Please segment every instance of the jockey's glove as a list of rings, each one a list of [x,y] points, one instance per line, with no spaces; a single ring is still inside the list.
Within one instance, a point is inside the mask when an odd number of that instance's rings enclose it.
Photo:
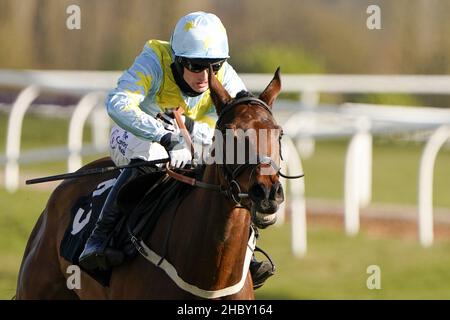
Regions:
[[[192,155],[190,150],[186,146],[181,136],[173,134],[169,132],[164,135],[161,139],[159,143],[165,148],[169,155],[170,159],[170,164],[172,167],[181,168],[191,163],[192,159]]]

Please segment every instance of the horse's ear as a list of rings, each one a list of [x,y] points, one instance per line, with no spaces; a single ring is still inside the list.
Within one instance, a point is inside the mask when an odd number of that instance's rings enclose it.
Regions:
[[[215,105],[217,114],[220,115],[222,109],[225,104],[232,100],[232,99],[228,92],[227,91],[218,80],[214,74],[213,70],[211,65],[210,64],[208,78],[209,84],[210,94],[214,104]]]
[[[260,93],[259,99],[264,100],[262,101],[266,102],[271,108],[274,101],[278,95],[281,89],[280,68],[279,66],[275,72],[275,73],[273,78],[269,84],[261,94]]]

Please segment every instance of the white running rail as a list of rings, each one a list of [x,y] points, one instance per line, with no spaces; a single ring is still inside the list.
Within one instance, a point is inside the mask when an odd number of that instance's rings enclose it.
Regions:
[[[432,191],[432,182],[434,163],[438,152],[449,136],[450,110],[446,109],[370,105],[366,104],[345,104],[333,107],[318,106],[321,93],[398,93],[450,95],[450,75],[391,75],[387,76],[359,75],[282,75],[283,92],[301,92],[301,101],[289,106],[288,119],[281,123],[290,139],[285,139],[287,154],[285,171],[295,175],[303,170],[297,146],[307,145],[312,152],[315,139],[326,139],[340,137],[349,137],[345,168],[345,181],[344,218],[347,235],[356,234],[359,230],[359,210],[371,202],[372,160],[372,135],[401,131],[436,130],[427,143],[423,152],[419,170],[418,193],[419,230],[421,245],[428,246],[433,242]],[[73,171],[81,165],[80,155],[88,151],[98,151],[102,145],[106,149],[109,124],[103,107],[95,108],[99,103],[102,93],[113,88],[122,72],[70,71],[0,70],[0,85],[24,88],[14,103],[9,117],[5,157],[0,156],[0,163],[5,162],[5,183],[8,190],[12,192],[18,188],[19,164],[45,159],[67,158],[69,171]],[[21,127],[25,113],[40,91],[48,91],[75,94],[82,96],[72,116],[70,124],[68,146],[57,150],[46,150],[45,154],[34,152],[20,152]],[[306,175],[304,179],[288,181],[292,194],[292,250],[297,257],[306,254],[306,215],[304,193]],[[249,91],[262,92],[274,74],[240,74]],[[90,112],[95,125],[94,146],[82,146],[83,126]],[[279,224],[284,222],[284,205],[280,209]],[[282,109],[283,102],[279,101],[275,111]]]
[[[68,171],[73,172],[79,169],[82,165],[82,160],[81,155],[83,136],[84,123],[85,123],[89,115],[93,110],[100,102],[103,96],[102,92],[92,92],[85,95],[79,102],[70,120],[69,128],[68,141],[69,156],[68,159]]]
[[[23,120],[25,113],[33,101],[39,94],[39,89],[35,86],[30,86],[21,91],[13,105],[11,112],[9,116],[6,143],[6,154],[5,177],[5,187],[10,192],[16,191],[18,187],[19,177],[19,168],[18,161],[20,154],[21,133]]]
[[[418,215],[419,236],[421,244],[426,247],[430,246],[433,242],[434,235],[433,230],[433,175],[435,162],[438,152],[446,141],[450,138],[450,125],[443,125],[436,130],[431,136],[424,148],[420,162],[418,188]]]

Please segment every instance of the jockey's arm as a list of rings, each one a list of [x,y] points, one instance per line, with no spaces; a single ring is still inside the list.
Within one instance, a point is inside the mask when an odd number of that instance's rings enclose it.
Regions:
[[[141,110],[140,103],[144,100],[146,96],[154,94],[159,90],[162,74],[161,67],[149,48],[145,46],[143,51],[136,59],[133,65],[119,78],[117,87],[110,92],[106,100],[107,111],[111,118],[122,128],[141,138],[158,142],[168,132],[160,122],[151,115]]]

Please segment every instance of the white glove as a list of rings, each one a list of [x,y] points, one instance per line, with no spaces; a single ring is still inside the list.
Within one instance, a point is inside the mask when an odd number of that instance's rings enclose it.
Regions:
[[[210,128],[208,124],[206,123],[195,122],[193,126],[192,132],[191,135],[193,141],[198,144],[207,145],[211,145],[214,134],[215,133],[214,128]]]
[[[170,164],[172,167],[181,168],[191,163],[192,155],[190,151],[186,146],[181,136],[174,135],[169,132],[162,137],[160,143],[166,150],[169,154],[170,158]]]
[[[190,150],[183,146],[182,148],[178,149],[174,149],[170,151],[169,152],[170,160],[170,164],[172,167],[181,168],[191,163],[192,157]]]

